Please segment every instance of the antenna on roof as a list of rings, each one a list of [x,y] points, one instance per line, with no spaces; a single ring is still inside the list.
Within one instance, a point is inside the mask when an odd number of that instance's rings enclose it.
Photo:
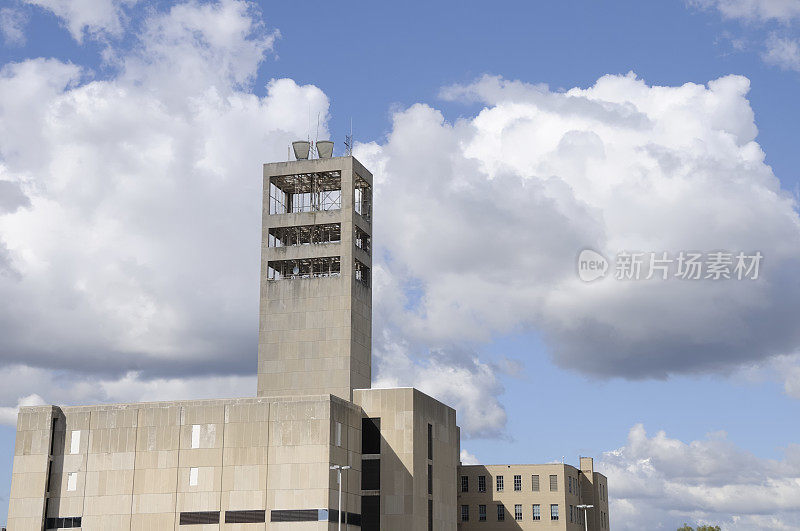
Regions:
[[[352,156],[353,142],[352,116],[350,122],[350,134],[346,136],[344,144],[345,144],[345,156]]]

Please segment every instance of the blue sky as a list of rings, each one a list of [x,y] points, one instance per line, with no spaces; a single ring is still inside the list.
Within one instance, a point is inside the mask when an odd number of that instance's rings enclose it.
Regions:
[[[213,204],[219,174],[237,185],[252,168],[224,155],[262,142],[261,162],[284,155],[286,142],[307,132],[308,116],[319,114],[339,152],[352,118],[359,157],[377,173],[377,243],[383,260],[376,282],[376,363],[381,384],[415,385],[457,406],[465,429],[461,446],[483,463],[543,462],[589,454],[605,466],[621,529],[632,529],[653,517],[660,529],[673,529],[685,520],[721,522],[731,529],[800,529],[800,504],[786,500],[743,510],[702,499],[688,509],[683,500],[636,495],[636,481],[645,478],[666,490],[738,483],[738,471],[707,456],[738,459],[763,485],[800,484],[800,368],[793,317],[800,288],[791,274],[800,254],[797,213],[800,113],[800,7],[795,0],[486,2],[325,3],[155,2],[99,1],[111,14],[93,18],[51,0],[4,1],[0,14],[5,40],[0,53],[7,98],[35,79],[66,79],[53,89],[29,92],[58,119],[82,107],[55,129],[47,117],[22,120],[11,105],[0,112],[10,129],[0,131],[0,180],[17,185],[24,199],[0,211],[0,274],[7,252],[10,265],[0,293],[23,306],[20,315],[53,319],[60,307],[48,310],[36,300],[55,295],[76,311],[51,342],[26,336],[9,312],[0,314],[0,326],[10,331],[0,346],[7,390],[0,398],[8,418],[21,400],[68,403],[229,395],[251,384],[248,366],[254,369],[256,259],[241,270],[236,265],[257,256],[257,226],[236,230],[259,214],[254,180],[238,195],[227,191],[218,221],[190,229],[202,211],[154,200],[146,188],[103,186],[109,154],[128,144],[143,154],[119,172],[142,176],[182,170],[202,184],[186,202]],[[680,138],[682,111],[704,146],[712,146],[699,163],[653,184],[647,195],[594,204],[581,176],[612,175],[617,167],[575,170],[563,159],[530,159],[505,168],[490,151],[524,152],[506,136],[493,145],[488,123],[503,123],[506,132],[556,100],[565,108],[581,97],[617,110],[635,107],[667,135],[630,148],[631,154],[660,143],[679,159],[698,154]],[[702,286],[602,293],[570,284],[546,268],[574,266],[558,259],[576,254],[584,243],[613,253],[621,245],[665,245],[641,250],[699,248],[764,249],[773,273],[753,291]],[[531,278],[513,282],[470,274],[493,260],[474,240],[437,255],[437,241],[415,242],[417,223],[466,234],[480,224],[526,235],[504,274],[527,271]],[[453,168],[448,183],[468,183],[479,195],[465,197],[456,186],[434,189],[433,208],[402,214],[414,197],[416,163],[415,156],[436,168]],[[79,330],[98,315],[116,314],[109,330],[126,330],[150,317],[140,306],[116,308],[115,301],[128,301],[140,294],[164,321],[125,341]],[[553,118],[551,129],[574,128],[601,137],[607,154],[630,139],[610,121],[597,126],[576,106]],[[141,219],[152,205],[153,218],[174,227],[165,233],[136,226],[126,242],[137,255],[113,247],[117,219]],[[6,511],[14,430],[0,425],[0,521]],[[202,230],[223,254],[181,286],[182,261],[199,256]],[[254,26],[228,40],[214,41],[214,19],[229,8],[228,19]],[[98,292],[120,291],[99,305],[92,286],[80,266],[108,259]],[[171,24],[186,29],[197,20],[172,9],[179,4],[213,23],[198,26],[196,40],[168,32]],[[55,222],[81,245],[57,247],[37,231]],[[447,219],[494,193],[503,200],[449,225]],[[462,375],[475,384],[475,394],[441,384],[441,374]],[[516,198],[529,200],[542,215],[503,214]],[[709,219],[731,221],[694,231],[703,214],[694,201],[709,204]],[[464,158],[439,160],[427,145],[464,150]],[[677,176],[698,190],[669,203]],[[14,125],[20,137],[43,143],[40,161],[35,149],[14,144]],[[201,346],[181,342],[194,327],[209,332]],[[58,60],[26,76],[19,69],[38,58]],[[104,120],[118,120],[113,148],[105,145]],[[259,100],[243,104],[253,123],[235,112],[233,100],[251,95]],[[75,271],[44,272],[35,265],[60,260]],[[119,116],[93,114],[108,100],[121,105]],[[548,127],[534,125],[526,134],[545,143]],[[594,322],[590,314],[599,308],[619,317]],[[715,150],[719,129],[736,144]],[[41,206],[47,201],[63,206],[64,219]],[[492,299],[503,319],[480,312]],[[686,82],[701,86],[697,96],[678,91]],[[196,300],[208,300],[208,310],[186,309]],[[64,377],[79,383],[41,388]],[[753,153],[753,141],[765,152],[763,164]],[[708,83],[719,78],[732,80],[717,90]],[[606,75],[616,90],[594,85]],[[627,321],[652,310],[659,318]],[[151,145],[142,138],[161,134],[166,138]],[[672,317],[688,306],[695,317]],[[676,231],[683,212],[690,229]],[[205,131],[195,139],[184,124]],[[619,189],[637,189],[646,176]],[[575,315],[576,324],[564,326],[564,315]],[[220,348],[230,353],[231,364],[219,358]],[[696,463],[690,474],[675,463]],[[161,160],[159,145],[175,151]],[[638,352],[648,360],[632,370]],[[204,163],[179,160],[187,152]],[[225,104],[207,95],[213,86]],[[212,327],[216,308],[227,308]],[[193,75],[169,77],[173,68]]]

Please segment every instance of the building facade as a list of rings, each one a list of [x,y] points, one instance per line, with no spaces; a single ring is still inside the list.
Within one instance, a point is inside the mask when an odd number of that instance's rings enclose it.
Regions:
[[[8,520],[8,531],[63,529],[150,531],[169,530],[325,530],[342,529],[455,531],[473,521],[458,522],[462,508],[483,505],[477,492],[459,492],[460,474],[477,477],[477,469],[459,466],[460,435],[454,409],[413,388],[371,389],[372,175],[353,157],[304,159],[301,147],[299,160],[264,165],[260,304],[257,393],[253,398],[60,407],[50,406],[24,407],[19,412]],[[556,503],[574,504],[570,497]],[[597,483],[602,476],[588,474]]]
[[[586,529],[597,531],[609,529],[607,487],[607,478],[593,469],[593,458],[580,457],[580,469],[564,464],[518,465],[468,465],[459,467],[458,526],[459,530],[502,529],[533,530],[542,528],[569,531],[580,531]],[[584,512],[580,505],[593,505]]]

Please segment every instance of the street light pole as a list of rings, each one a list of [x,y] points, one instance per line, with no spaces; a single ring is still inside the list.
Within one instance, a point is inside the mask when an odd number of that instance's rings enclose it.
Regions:
[[[576,508],[585,510],[584,511],[584,517],[585,531],[588,531],[588,522],[587,513],[588,509],[593,508],[593,505],[577,505]]]
[[[338,494],[338,531],[341,531],[342,513],[342,471],[347,470],[351,468],[351,466],[330,465],[330,470],[337,470]]]

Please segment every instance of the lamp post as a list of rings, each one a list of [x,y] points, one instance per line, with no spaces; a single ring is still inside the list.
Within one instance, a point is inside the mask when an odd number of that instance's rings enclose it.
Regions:
[[[584,523],[585,531],[588,531],[588,524],[587,513],[588,509],[593,508],[593,505],[587,505],[583,504],[585,505],[577,505],[576,508],[579,509],[583,509],[584,511]]]
[[[338,494],[338,530],[341,531],[342,511],[342,471],[347,470],[351,468],[351,466],[330,465],[330,470],[337,470]]]

